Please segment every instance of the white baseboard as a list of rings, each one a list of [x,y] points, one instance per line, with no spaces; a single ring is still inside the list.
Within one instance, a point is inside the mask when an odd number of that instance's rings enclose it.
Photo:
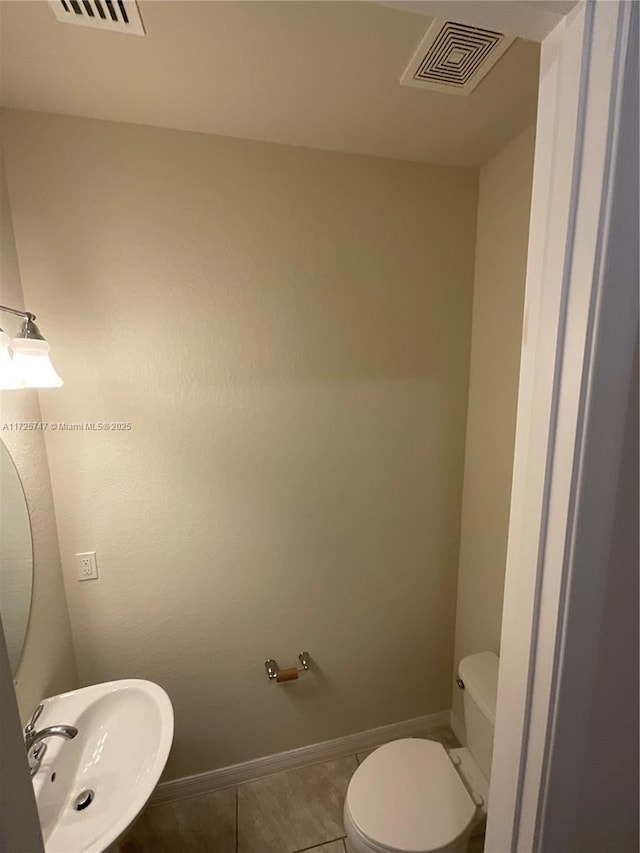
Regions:
[[[191,796],[207,793],[257,779],[276,772],[321,762],[367,750],[387,741],[420,734],[437,727],[450,725],[451,711],[442,711],[323,742],[255,759],[242,763],[178,779],[160,783],[151,797],[150,804],[165,803]]]
[[[455,715],[451,711],[450,717],[450,721],[449,725],[461,744],[466,745],[466,735],[464,726]]]

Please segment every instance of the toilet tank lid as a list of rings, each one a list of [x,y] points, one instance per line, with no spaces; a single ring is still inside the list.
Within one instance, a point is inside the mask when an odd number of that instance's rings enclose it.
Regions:
[[[491,722],[495,721],[499,659],[493,652],[483,652],[465,657],[460,661],[458,670],[459,675],[470,695],[482,711]]]

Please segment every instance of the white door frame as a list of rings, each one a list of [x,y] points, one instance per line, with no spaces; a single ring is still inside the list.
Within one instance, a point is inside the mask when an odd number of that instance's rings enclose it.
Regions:
[[[633,4],[592,2],[578,5],[542,43],[540,89],[513,480],[506,577],[494,753],[486,844],[486,852],[570,850],[571,797],[554,814],[554,843],[550,846],[547,803],[551,767],[561,765],[567,776],[565,792],[580,772],[580,749],[586,746],[584,725],[594,679],[601,610],[634,351],[638,335],[637,206],[635,256],[633,237],[616,257],[615,282],[610,246],[621,206],[632,204],[616,184],[623,116],[622,97]],[[554,737],[560,698],[570,688],[574,692],[575,730],[570,743]],[[638,115],[629,102],[626,116],[630,127]]]

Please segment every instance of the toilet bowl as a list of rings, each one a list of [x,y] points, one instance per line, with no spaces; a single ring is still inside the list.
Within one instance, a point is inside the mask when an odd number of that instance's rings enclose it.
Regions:
[[[354,853],[465,853],[470,836],[484,823],[488,796],[497,687],[498,657],[492,653],[486,652],[464,658],[460,663],[459,675],[464,687],[464,704],[467,747],[447,751],[441,743],[422,738],[407,738],[391,742],[377,749],[362,762],[350,780],[344,806],[345,830]]]

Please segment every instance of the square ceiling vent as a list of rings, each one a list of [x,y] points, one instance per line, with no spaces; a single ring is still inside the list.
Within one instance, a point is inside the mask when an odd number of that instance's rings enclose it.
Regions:
[[[145,32],[137,5],[135,0],[48,0],[50,5],[57,19],[61,22],[99,29],[144,36]]]
[[[453,22],[434,20],[415,53],[401,79],[401,84],[454,94],[469,95],[497,62],[513,42],[514,38],[498,32]]]

